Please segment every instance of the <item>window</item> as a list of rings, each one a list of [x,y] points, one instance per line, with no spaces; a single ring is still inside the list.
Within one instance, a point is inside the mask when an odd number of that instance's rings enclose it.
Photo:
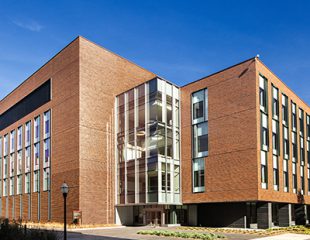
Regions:
[[[279,189],[279,177],[278,162],[278,158],[275,154],[273,157],[273,178],[274,190],[278,191]]]
[[[208,90],[206,89],[202,90],[201,90],[192,94],[192,118],[193,124],[209,120],[208,119]]]
[[[22,151],[19,151],[17,154],[17,175],[21,174],[22,172]]]
[[[22,175],[18,175],[20,176],[17,176],[17,193],[18,195],[22,194]]]
[[[308,157],[307,162],[310,166],[310,141],[307,141],[307,159]]]
[[[285,126],[288,126],[288,97],[286,95],[282,94],[282,121]]]
[[[294,132],[292,134],[292,148],[293,162],[296,162],[298,158],[298,154],[297,141],[297,134],[298,133]]]
[[[44,139],[47,138],[51,137],[50,136],[50,111],[48,111],[44,113]]]
[[[205,190],[204,175],[205,171],[205,167],[204,158],[193,159],[193,192],[204,192]]]
[[[178,165],[174,165],[174,192],[179,193],[180,191],[180,166]]]
[[[11,136],[10,149],[10,153],[14,153],[15,149],[15,130],[13,130],[12,132],[11,130],[10,138]]]
[[[296,163],[292,163],[292,167],[293,181],[293,192],[296,193],[297,191],[297,167]]]
[[[268,94],[267,96],[268,90],[268,86],[267,79],[264,77],[260,75],[259,78],[259,92],[260,104],[260,108],[263,112],[267,112]]]
[[[26,123],[25,132],[25,145],[26,147],[30,145],[31,141],[31,121],[30,121]]]
[[[283,127],[283,151],[284,157],[285,159],[289,159],[289,150],[290,146],[289,145],[288,128],[284,126]]]
[[[0,158],[2,158],[2,145],[3,147],[2,142],[2,137],[0,135]]]
[[[310,115],[307,114],[307,120],[306,118],[307,128],[307,138],[310,142]]]
[[[3,147],[4,147],[3,151],[3,155],[6,156],[8,155],[8,135],[7,133],[4,137],[4,142]]]
[[[267,164],[268,166],[267,161],[267,152],[263,151],[261,151],[261,179],[262,187],[263,189],[267,189],[268,181],[268,173]]]
[[[9,173],[10,177],[14,176],[15,172],[15,166],[14,161],[15,163],[14,158],[14,154],[11,154],[10,157],[10,175]]]
[[[44,162],[43,167],[46,168],[44,167],[49,167],[50,165],[50,139],[46,139],[45,141],[44,139]]]
[[[304,111],[301,109],[299,109],[299,117],[300,131],[300,136],[304,136]]]
[[[40,143],[36,143],[34,146],[34,170],[38,170],[39,169],[39,165],[40,159],[39,161],[40,153]]]
[[[10,196],[14,195],[14,177],[11,177],[10,180],[10,185],[9,194]]]
[[[49,168],[45,168],[43,172],[43,191],[47,191],[50,190],[50,170]]]
[[[21,150],[22,148],[22,133],[23,129],[22,126],[20,126],[17,131],[18,131],[17,138],[17,150]]]
[[[269,140],[268,123],[268,116],[265,114],[261,112],[261,144],[262,150],[268,151]]]
[[[304,166],[300,166],[300,174],[301,188],[301,193],[304,194],[305,192],[305,187],[304,172]]]
[[[193,130],[194,135],[193,142],[193,156],[194,158],[206,156],[208,155],[208,122],[204,122],[199,124],[194,125]]]
[[[305,157],[304,141],[304,138],[302,137],[300,137],[300,157],[301,165],[304,165]]]
[[[3,174],[3,178],[7,178],[8,174],[8,158],[6,155],[4,158],[4,163]]]
[[[30,175],[31,177],[30,173],[26,173],[25,176],[25,193],[28,194],[30,193]]]
[[[296,109],[296,105],[293,101],[292,103],[292,107],[291,105],[292,109],[292,131],[296,132],[297,130],[297,120]]]
[[[272,108],[273,118],[277,120],[278,120],[279,116],[279,93],[278,88],[277,88],[273,86],[273,97]]]
[[[272,122],[272,136],[273,150],[273,154],[278,155],[279,155],[280,151],[280,146],[279,141],[280,143],[279,134],[279,122],[273,119]]]
[[[162,191],[166,191],[170,192],[171,190],[171,180],[170,165],[169,163],[165,164],[167,163],[162,163],[161,169],[162,173]]]
[[[34,172],[34,180],[33,184],[34,184],[33,192],[39,192],[39,170],[35,171]]]
[[[284,192],[288,192],[289,187],[289,183],[288,168],[288,162],[287,160],[283,160],[283,178]]]
[[[3,196],[7,196],[8,194],[8,179],[4,179],[3,182]]]
[[[30,172],[31,166],[31,161],[30,157],[31,159],[30,147],[27,147],[25,151],[25,173]]]
[[[35,118],[34,123],[34,143],[37,143],[40,139],[40,116],[39,116]]]

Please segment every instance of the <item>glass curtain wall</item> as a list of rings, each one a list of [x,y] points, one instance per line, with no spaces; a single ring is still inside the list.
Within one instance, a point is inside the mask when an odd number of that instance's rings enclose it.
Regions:
[[[179,89],[175,86],[161,79],[156,78],[124,93],[116,97],[116,104],[117,160],[117,200],[118,204],[164,203],[180,203],[180,161],[179,106]]]

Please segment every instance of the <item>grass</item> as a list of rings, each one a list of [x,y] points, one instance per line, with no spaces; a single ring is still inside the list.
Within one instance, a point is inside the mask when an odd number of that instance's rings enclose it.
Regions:
[[[295,226],[280,228],[275,228],[263,230],[246,229],[220,228],[197,227],[189,227],[183,226],[185,227],[179,227],[177,228],[181,230],[194,231],[198,231],[202,232],[204,231],[214,233],[243,234],[250,234],[266,236],[282,234],[288,233],[303,234],[309,234],[310,236],[310,229],[309,227],[301,226]]]
[[[143,231],[138,231],[137,234],[146,235],[152,235],[168,237],[185,238],[197,239],[208,240],[212,240],[216,239],[225,238],[224,236],[211,233],[204,233],[186,232],[171,231],[163,230],[141,230]]]

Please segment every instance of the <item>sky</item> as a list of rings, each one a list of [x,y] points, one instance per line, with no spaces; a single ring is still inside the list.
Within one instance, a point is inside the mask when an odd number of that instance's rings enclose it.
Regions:
[[[80,35],[126,58],[164,78],[181,86],[257,55],[279,77],[299,96],[310,106],[310,1],[306,0],[291,1],[285,0],[279,1],[251,0],[189,0],[185,1],[159,0],[76,0],[72,1],[66,0],[24,1],[0,0],[0,100],[21,83],[76,37]]]

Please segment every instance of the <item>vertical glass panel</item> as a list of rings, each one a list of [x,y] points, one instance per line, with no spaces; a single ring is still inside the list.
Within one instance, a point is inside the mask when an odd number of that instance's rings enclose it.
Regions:
[[[135,203],[135,162],[133,161],[129,161],[131,162],[127,162],[127,203]]]
[[[205,92],[206,91],[202,90],[201,91],[193,93],[192,96],[192,109],[193,119],[193,123],[197,123],[197,122],[205,120],[204,119],[204,106],[205,96]]]
[[[180,166],[178,165],[174,165],[174,191],[175,193],[179,193],[180,191]]]
[[[171,97],[167,95],[166,98],[166,122],[168,126],[172,126],[172,97]]]
[[[205,190],[204,186],[204,174],[205,170],[204,162],[204,158],[200,158],[198,159],[194,159],[193,162],[193,192],[201,192]]]
[[[179,128],[179,123],[180,125],[179,120],[179,100],[175,99],[175,127]]]
[[[195,127],[194,128],[194,132],[193,151],[194,158],[199,157],[207,156],[208,150],[208,122],[204,122],[193,126]]]

